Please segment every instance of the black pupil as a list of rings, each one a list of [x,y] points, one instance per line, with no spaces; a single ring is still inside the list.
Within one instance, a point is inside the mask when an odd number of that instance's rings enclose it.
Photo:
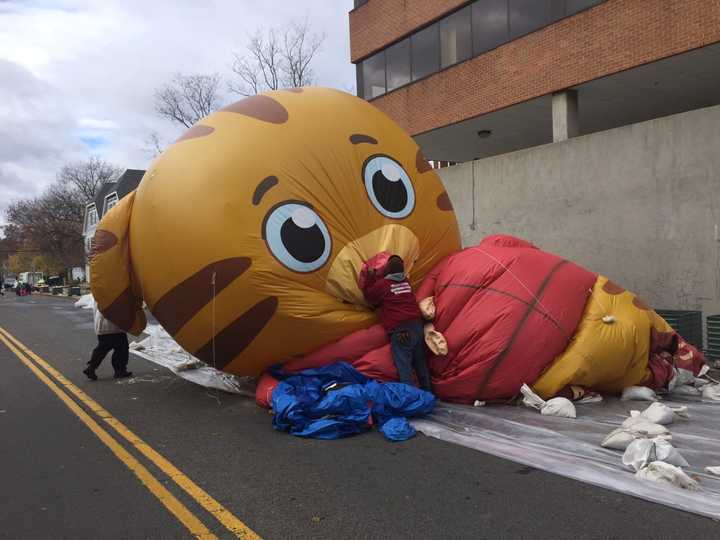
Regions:
[[[377,170],[372,177],[372,185],[375,196],[382,207],[390,212],[396,213],[405,209],[408,201],[408,194],[405,185],[401,180],[391,181],[383,174],[381,170]]]
[[[325,249],[325,239],[321,230],[317,224],[307,228],[302,228],[297,225],[291,217],[285,221],[281,227],[280,235],[283,244],[291,256],[303,263],[311,263],[318,260],[322,255]]]

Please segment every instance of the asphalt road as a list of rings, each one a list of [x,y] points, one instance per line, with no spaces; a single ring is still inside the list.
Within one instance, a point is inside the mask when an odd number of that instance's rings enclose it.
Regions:
[[[402,443],[388,443],[377,432],[331,442],[300,439],[273,431],[268,413],[246,398],[209,392],[131,355],[130,368],[136,376],[135,380],[113,381],[109,357],[99,370],[100,382],[87,381],[81,371],[95,342],[90,311],[76,309],[68,299],[37,296],[22,298],[14,296],[0,297],[0,326],[44,359],[263,538],[456,538],[609,539],[714,538],[720,529],[714,521],[563,478],[424,436]],[[100,439],[4,344],[0,346],[0,538],[136,539],[193,538],[190,532]],[[129,443],[108,429],[117,441],[218,538],[234,538],[232,534]]]

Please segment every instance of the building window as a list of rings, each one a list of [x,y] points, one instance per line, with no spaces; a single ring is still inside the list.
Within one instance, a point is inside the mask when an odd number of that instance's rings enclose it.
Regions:
[[[497,47],[509,40],[508,13],[507,0],[483,0],[475,2],[472,6],[472,22],[473,44],[473,53],[477,55]]]
[[[363,98],[370,99],[379,96],[385,93],[386,89],[385,72],[385,52],[381,51],[363,62],[363,70],[362,74],[363,82]]]
[[[387,90],[389,91],[409,83],[411,78],[410,69],[410,40],[406,39],[390,47],[386,51],[387,73]]]
[[[514,39],[544,27],[552,22],[552,11],[551,0],[509,0],[509,19],[510,39]]]
[[[356,73],[358,94],[366,99],[371,99],[434,73],[540,29],[566,17],[602,3],[607,0],[477,0],[440,20],[358,63]]]
[[[565,0],[566,8],[565,15],[569,16],[594,6],[600,4],[603,0]]]
[[[98,220],[98,214],[95,205],[91,205],[93,206],[88,207],[87,212],[86,225],[85,230],[88,231],[97,224]]]
[[[441,69],[465,60],[470,57],[472,53],[471,32],[471,8],[469,6],[456,12],[442,20],[440,24],[441,62]]]
[[[112,208],[117,204],[118,200],[118,198],[117,193],[113,193],[109,195],[105,198],[105,200],[103,214],[104,215]]]
[[[440,58],[439,45],[439,32],[438,24],[434,24],[411,36],[412,60],[412,79],[417,80],[438,71]]]

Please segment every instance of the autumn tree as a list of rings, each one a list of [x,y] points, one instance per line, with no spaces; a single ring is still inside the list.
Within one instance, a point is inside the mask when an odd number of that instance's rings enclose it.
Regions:
[[[121,169],[95,157],[83,162],[69,163],[61,168],[54,183],[47,188],[40,196],[12,202],[6,209],[5,216],[7,223],[4,229],[8,255],[16,254],[12,261],[15,266],[26,265],[21,271],[32,270],[32,257],[42,257],[34,262],[43,265],[49,271],[57,272],[64,268],[83,265],[85,260],[83,234],[84,213],[87,202],[91,201],[103,183],[115,180],[119,175]]]

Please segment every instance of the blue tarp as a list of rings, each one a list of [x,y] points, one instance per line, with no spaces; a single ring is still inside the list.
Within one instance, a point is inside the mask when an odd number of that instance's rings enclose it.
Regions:
[[[338,362],[321,368],[306,370],[296,374],[286,374],[274,370],[273,375],[281,381],[272,393],[272,407],[274,412],[273,425],[276,429],[298,436],[325,439],[335,439],[368,430],[371,426],[370,417],[388,440],[399,441],[408,439],[415,435],[415,430],[406,419],[430,414],[435,406],[435,397],[430,393],[410,385],[399,383],[380,383],[364,376],[345,362]]]

